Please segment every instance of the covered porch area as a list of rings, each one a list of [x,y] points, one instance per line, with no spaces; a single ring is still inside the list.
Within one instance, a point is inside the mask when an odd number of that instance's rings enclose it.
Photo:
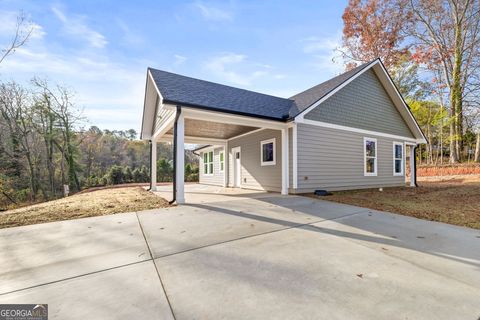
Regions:
[[[162,104],[161,116],[154,126],[150,140],[151,150],[151,190],[161,192],[163,197],[179,204],[189,201],[191,197],[186,197],[186,188],[184,180],[185,154],[185,144],[205,145],[222,151],[221,162],[219,156],[204,159],[202,154],[199,170],[201,177],[210,178],[200,182],[207,183],[212,180],[216,186],[222,188],[222,193],[230,193],[249,194],[261,193],[267,191],[279,192],[284,195],[288,194],[289,184],[289,124],[285,122],[193,108],[187,106]],[[158,142],[170,142],[173,146],[173,182],[172,186],[157,188],[157,178],[156,174],[157,156],[156,151]],[[262,147],[270,153],[268,166],[264,163]],[[269,145],[263,146],[261,141],[268,141]],[[170,197],[166,194],[170,188]]]

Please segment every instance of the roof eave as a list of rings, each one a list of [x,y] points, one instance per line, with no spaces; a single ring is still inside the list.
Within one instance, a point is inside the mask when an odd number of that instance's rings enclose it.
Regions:
[[[282,122],[287,122],[289,118],[286,116],[281,118],[265,116],[266,115],[261,115],[243,112],[218,108],[201,105],[187,103],[173,100],[169,99],[163,99],[164,104],[168,104],[177,105],[187,107],[199,109],[207,111],[211,111],[231,114],[256,118],[267,120]]]

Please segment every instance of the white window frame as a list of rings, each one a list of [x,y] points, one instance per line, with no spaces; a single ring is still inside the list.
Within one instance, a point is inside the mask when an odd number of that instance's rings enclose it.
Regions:
[[[378,156],[378,146],[377,139],[374,138],[364,137],[363,141],[364,157],[363,162],[364,160],[364,176],[377,176],[378,170],[377,172]],[[375,144],[375,155],[374,157],[370,156],[368,156],[368,158],[372,158],[375,160],[374,163],[374,172],[367,172],[367,154],[366,145],[367,141],[374,142]]]
[[[274,138],[270,139],[261,141],[260,146],[260,156],[261,166],[277,165],[276,164],[276,139]],[[263,160],[263,145],[268,144],[270,143],[273,143],[273,161],[269,161],[265,162]]]
[[[404,172],[405,172],[404,168],[405,164],[405,148],[404,143],[400,142],[393,142],[393,175],[396,176],[404,176]],[[396,158],[396,154],[395,150],[397,145],[401,146],[402,150],[402,158]],[[401,160],[401,172],[399,173],[398,174],[395,170],[396,167],[395,166],[396,160]]]
[[[224,150],[223,150],[219,152],[219,158],[218,156],[219,162],[219,172],[222,173],[224,172],[225,168],[225,154]],[[223,157],[223,162],[222,159],[222,155]],[[222,167],[222,163],[223,165],[223,170]]]
[[[214,163],[214,152],[213,150],[203,151],[203,164],[202,162],[203,168],[203,175],[206,176],[213,176],[214,172],[214,165],[212,166],[212,170],[213,171],[209,172],[211,167],[210,165]],[[209,161],[209,154],[212,153],[212,161]],[[207,164],[208,171],[205,171],[205,165]],[[207,155],[207,162],[205,162],[205,155]]]

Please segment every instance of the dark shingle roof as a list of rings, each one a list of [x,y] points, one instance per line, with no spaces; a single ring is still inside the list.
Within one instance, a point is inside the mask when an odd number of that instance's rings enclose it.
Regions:
[[[193,106],[210,110],[225,111],[240,114],[249,115],[277,120],[285,120],[289,117],[289,112],[294,102],[288,99],[268,95],[215,83],[188,77],[164,71],[149,68],[153,78],[164,99],[164,102],[189,106]]]
[[[253,116],[275,120],[285,121],[293,118],[363,69],[371,63],[361,65],[351,70],[295,95],[288,99],[273,96],[202,80],[176,74],[151,68],[149,69],[154,80],[163,97],[165,103],[177,104],[217,111],[223,111],[231,113]]]
[[[289,113],[290,117],[294,117],[328,94],[330,92],[352,77],[371,63],[372,62],[365,63],[351,70],[326,81],[306,90],[289,98],[295,101],[295,103]]]

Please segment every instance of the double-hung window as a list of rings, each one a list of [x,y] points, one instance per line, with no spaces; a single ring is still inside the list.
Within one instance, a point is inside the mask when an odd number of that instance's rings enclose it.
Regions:
[[[276,163],[276,157],[275,155],[276,151],[275,142],[275,138],[267,140],[261,141],[261,165],[264,166],[271,165],[275,165]]]
[[[208,151],[210,152],[205,152],[203,155],[204,169],[204,173],[205,175],[209,175],[213,174],[213,151]]]
[[[393,170],[394,168],[393,175],[396,176],[403,176],[404,172],[404,148],[403,143],[398,142],[394,142],[393,145]]]
[[[377,140],[373,138],[366,138],[365,136],[364,141],[364,176],[377,176]]]

